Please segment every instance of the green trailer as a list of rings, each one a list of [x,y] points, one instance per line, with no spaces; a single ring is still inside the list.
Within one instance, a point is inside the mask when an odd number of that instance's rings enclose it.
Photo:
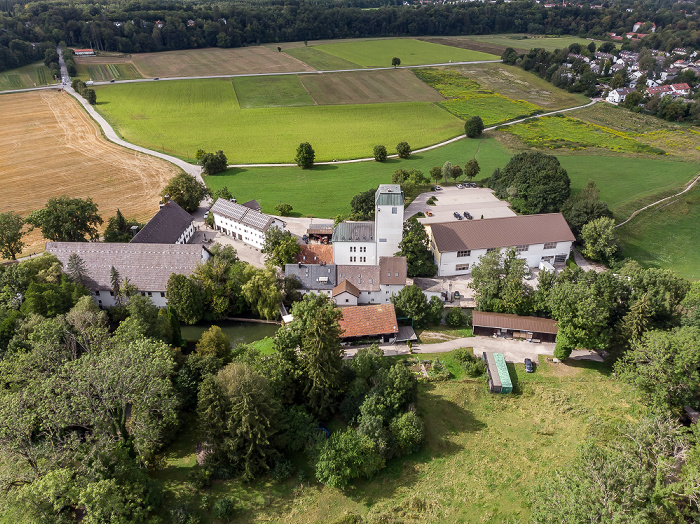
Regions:
[[[486,363],[488,376],[489,378],[488,383],[490,391],[496,393],[512,393],[513,388],[505,359],[503,355],[499,353],[489,353],[483,352],[483,358]]]

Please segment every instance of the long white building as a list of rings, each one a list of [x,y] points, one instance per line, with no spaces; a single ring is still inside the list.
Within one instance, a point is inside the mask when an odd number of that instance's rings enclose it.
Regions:
[[[285,223],[281,220],[273,216],[267,215],[249,207],[219,197],[210,210],[214,218],[215,229],[244,242],[258,249],[262,249],[264,245],[265,233],[269,228],[276,227],[284,231]]]
[[[491,251],[510,247],[514,247],[519,258],[526,260],[528,267],[538,267],[540,262],[559,263],[565,262],[569,256],[572,244],[575,238],[561,212],[550,214],[528,215],[500,218],[429,224],[425,226],[438,269],[438,276],[450,276],[468,274],[478,262],[480,257]]]

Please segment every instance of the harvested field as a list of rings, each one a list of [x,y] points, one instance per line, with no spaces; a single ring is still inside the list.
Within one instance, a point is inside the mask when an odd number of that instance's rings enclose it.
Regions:
[[[451,36],[444,37],[434,36],[428,37],[420,37],[416,39],[436,44],[449,46],[477,51],[497,55],[501,55],[506,47],[504,46],[487,42],[482,42],[471,39],[469,37]],[[512,45],[511,45],[518,53],[525,53],[530,50]]]
[[[297,59],[303,62],[317,70],[331,70],[356,69],[362,67],[354,63],[334,56],[311,47],[292,47],[294,48],[285,49],[284,52]]]
[[[0,96],[0,112],[3,116],[3,124],[0,128],[0,170],[4,174],[0,179],[0,191],[3,195],[0,212],[14,211],[24,216],[31,211],[43,207],[49,198],[64,195],[83,198],[91,197],[99,206],[99,212],[106,222],[119,208],[125,216],[146,220],[158,211],[159,190],[180,170],[167,162],[122,148],[105,140],[98,127],[69,95],[48,89],[44,91]],[[44,242],[38,229],[27,237],[29,245],[24,254],[42,251]]]
[[[542,48],[548,51],[552,51],[556,49],[568,48],[569,44],[576,43],[586,47],[592,40],[571,36],[553,37],[538,35],[516,34],[498,34],[496,35],[479,35],[459,37],[446,37],[453,43],[460,40],[470,40],[478,44],[496,46],[500,47],[501,53],[495,53],[500,55],[506,47],[511,47],[522,52],[527,52],[531,49],[536,48]],[[595,41],[598,46],[601,42]],[[450,45],[446,41],[444,45]]]
[[[49,69],[41,61],[36,63],[18,68],[5,71],[0,74],[0,91],[7,90],[20,89],[57,83],[56,80],[52,77]]]
[[[219,48],[151,53],[133,54],[131,58],[136,67],[144,77],[182,77],[246,74],[304,71],[313,71],[313,68],[285,53],[281,53],[264,46],[224,49]]]
[[[417,78],[410,70],[393,70],[334,73],[319,75],[300,75],[301,82],[316,103],[320,105],[381,103],[393,102],[440,101],[444,99],[438,92]]]

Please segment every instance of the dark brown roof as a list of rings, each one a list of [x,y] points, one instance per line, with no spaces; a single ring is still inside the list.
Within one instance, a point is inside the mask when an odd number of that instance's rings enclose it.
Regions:
[[[380,257],[379,263],[380,271],[380,283],[386,285],[405,285],[407,276],[407,261],[406,257]]]
[[[165,291],[169,277],[174,273],[188,275],[192,273],[208,251],[202,245],[194,244],[99,243],[89,242],[46,242],[46,251],[56,256],[66,268],[70,255],[75,252],[84,262],[88,272],[86,287],[92,290],[111,290],[111,267],[115,266],[122,279],[126,278],[141,291]]]
[[[437,249],[441,252],[452,252],[464,250],[491,248],[499,248],[523,245],[542,244],[547,242],[574,241],[574,236],[561,213],[529,215],[511,217],[429,224]]]
[[[343,280],[340,284],[333,289],[332,296],[334,297],[344,292],[347,292],[356,297],[359,297],[360,292],[357,287],[356,287],[351,283],[347,280]]]
[[[483,312],[474,310],[472,314],[472,325],[481,327],[496,328],[524,331],[538,333],[557,334],[558,330],[555,320],[528,316],[521,316],[501,313]]]
[[[300,244],[301,250],[295,257],[296,263],[311,264],[322,264],[320,263],[332,264],[333,260],[333,253],[331,245],[317,244]]]
[[[131,240],[132,243],[144,243],[175,244],[185,231],[189,228],[193,221],[193,217],[177,204],[171,200],[160,208],[158,212]]]
[[[395,312],[393,304],[383,304],[381,305],[354,306],[342,308],[342,317],[339,322],[342,333],[341,338],[373,336],[398,333],[398,326]]]
[[[377,265],[337,265],[337,272],[338,280],[341,281],[346,279],[361,291],[379,291],[381,282],[380,267]]]
[[[312,235],[333,235],[333,224],[317,224],[310,226],[307,230],[307,234]]]
[[[261,207],[259,203],[255,200],[254,199],[249,201],[242,204],[244,206],[259,212],[261,212]]]

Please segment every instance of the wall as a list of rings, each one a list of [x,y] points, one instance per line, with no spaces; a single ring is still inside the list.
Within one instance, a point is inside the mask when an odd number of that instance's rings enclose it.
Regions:
[[[218,214],[214,213],[214,219],[215,229],[225,234],[261,250],[264,244],[264,232],[240,223]],[[284,223],[276,218],[269,227],[277,227],[284,230]]]
[[[399,250],[399,243],[402,241],[404,210],[403,206],[376,206],[375,217],[375,239],[377,243],[377,260],[382,256],[394,256]]]
[[[377,265],[377,248],[374,242],[333,242],[333,263],[337,265]]]

